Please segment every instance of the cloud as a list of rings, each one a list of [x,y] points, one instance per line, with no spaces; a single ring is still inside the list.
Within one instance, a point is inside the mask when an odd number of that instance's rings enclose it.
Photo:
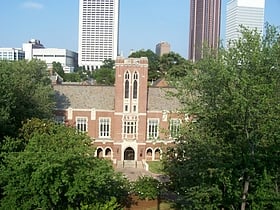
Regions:
[[[44,5],[43,7],[43,4],[42,4],[35,2],[28,1],[23,3],[23,7],[29,9],[43,9]]]

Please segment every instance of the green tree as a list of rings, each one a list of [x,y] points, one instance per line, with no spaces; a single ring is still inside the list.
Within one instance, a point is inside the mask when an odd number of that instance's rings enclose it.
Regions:
[[[170,71],[170,69],[174,67],[174,66],[179,67],[185,63],[187,61],[177,53],[173,52],[171,52],[167,54],[163,54],[160,58],[159,65],[159,69],[162,75],[164,75]]]
[[[79,82],[83,81],[83,80],[80,75],[79,73],[75,72],[71,73],[69,73],[65,74],[63,78],[65,82]]]
[[[98,85],[113,85],[115,81],[115,70],[113,69],[102,67],[101,68],[94,71],[93,70],[92,76],[93,74],[93,79],[95,80]]]
[[[143,200],[144,199],[153,200],[157,199],[160,193],[160,182],[156,179],[152,177],[146,176],[141,176],[143,177],[139,177],[133,184],[133,190],[135,194],[139,196],[139,198]]]
[[[52,116],[54,106],[53,93],[51,86],[51,84],[45,63],[38,60],[34,60],[30,61],[17,61],[13,62],[7,61],[0,61],[0,111],[0,140],[6,135],[16,136],[18,130],[21,126],[21,122],[32,117],[45,118],[51,118]]]
[[[162,76],[159,70],[159,56],[153,52],[153,51],[149,49],[150,50],[142,50],[134,52],[128,57],[133,58],[147,57],[148,59],[148,66],[149,64],[148,71],[148,80],[150,81],[154,81],[162,77]]]
[[[101,85],[114,85],[115,79],[115,61],[111,59],[106,59],[105,61],[104,59],[103,65],[98,69],[97,69],[91,73],[90,77],[94,79],[96,83],[96,84]]]
[[[53,62],[52,65],[53,71],[57,73],[57,74],[63,78],[64,78],[65,73],[64,72],[63,68],[60,62]]]
[[[196,64],[191,65],[183,78],[176,77],[171,80],[178,91],[178,97],[184,105],[183,113],[190,114],[195,118],[195,122],[185,122],[182,131],[181,136],[178,140],[175,147],[170,149],[165,159],[165,168],[171,179],[173,190],[177,192],[184,202],[180,203],[181,209],[243,209],[248,208],[255,209],[279,209],[280,158],[280,108],[279,104],[280,98],[279,90],[280,84],[280,37],[278,28],[267,25],[264,37],[260,36],[255,30],[251,31],[242,27],[242,38],[232,42],[228,49],[220,49],[219,53],[205,52],[204,57]],[[268,199],[264,194],[269,192],[272,199]]]
[[[127,197],[126,183],[120,174],[115,173],[109,161],[93,157],[95,151],[91,144],[90,138],[84,134],[77,133],[75,129],[51,122],[33,119],[28,121],[23,125],[20,138],[15,142],[26,142],[19,146],[14,144],[14,139],[6,138],[1,150],[1,156],[3,159],[3,163],[1,167],[0,183],[4,192],[4,196],[1,200],[1,209],[80,209],[105,209],[111,206],[117,207]]]
[[[115,61],[111,59],[106,59],[103,61],[103,65],[100,67],[103,68],[114,69],[115,65]]]
[[[192,62],[188,60],[185,60],[179,63],[180,64],[175,64],[169,68],[165,74],[168,81],[168,79],[169,79],[173,80],[178,78],[179,79],[184,77],[188,75],[188,71],[194,70],[195,66]]]

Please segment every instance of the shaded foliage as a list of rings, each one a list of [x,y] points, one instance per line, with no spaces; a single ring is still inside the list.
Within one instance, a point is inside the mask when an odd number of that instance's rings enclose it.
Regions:
[[[106,59],[103,61],[103,65],[100,67],[104,68],[113,69],[115,68],[115,61],[111,59]]]
[[[61,63],[57,62],[53,62],[52,65],[53,71],[57,73],[57,74],[63,78],[65,77],[65,74],[62,66]]]
[[[54,106],[53,93],[51,86],[51,82],[49,78],[45,63],[38,60],[27,61],[23,60],[21,61],[16,61],[12,62],[8,61],[0,61],[0,111],[0,139],[2,139],[4,135],[16,136],[18,130],[21,126],[21,122],[32,117],[45,118],[51,118]]]
[[[1,157],[3,161],[1,168],[0,183],[4,191],[0,209],[82,209],[95,209],[106,209],[105,205],[118,207],[127,198],[127,184],[120,174],[115,173],[110,163],[106,160],[93,157],[95,151],[91,144],[91,140],[84,134],[77,133],[75,129],[51,122],[32,119],[25,123],[21,131],[21,135],[15,142],[23,142],[20,147],[12,142],[16,139],[6,138],[1,148]]]
[[[100,69],[96,70],[92,73],[93,77],[96,82],[96,84],[101,85],[113,85],[115,81],[115,70],[113,69],[102,67]]]
[[[186,68],[184,77],[169,77],[172,84],[177,87],[178,92],[177,96],[184,105],[182,112],[196,116],[196,122],[185,122],[181,135],[177,142],[175,147],[170,149],[165,159],[165,170],[170,176],[172,189],[182,197],[184,202],[180,204],[182,209],[279,209],[280,159],[280,135],[279,131],[280,123],[279,91],[280,81],[280,37],[278,28],[267,25],[264,37],[260,36],[257,32],[242,28],[243,37],[231,43],[230,48],[226,49],[220,49],[218,53],[204,52],[204,58],[197,63],[191,64]]]
[[[115,61],[110,59],[106,59],[105,61],[104,59],[103,65],[98,69],[97,69],[91,73],[90,77],[94,79],[96,83],[96,84],[101,85],[114,85],[115,79]]]
[[[148,73],[149,81],[154,81],[158,79],[164,78],[171,75],[173,76],[177,75],[178,76],[185,76],[184,73],[184,66],[188,65],[190,62],[185,59],[186,58],[181,57],[178,53],[172,52],[165,54],[160,57],[152,51],[150,50],[141,50],[133,53],[128,57],[133,57],[137,58],[142,57],[147,57],[148,59],[149,64]]]
[[[148,59],[148,80],[150,81],[154,81],[160,78],[161,78],[161,74],[159,70],[159,56],[152,51],[153,50],[147,49],[149,50],[142,50],[134,52],[129,55],[129,58],[136,58],[147,57]]]
[[[160,191],[160,182],[156,179],[152,177],[146,176],[141,176],[143,177],[138,177],[138,178],[133,184],[133,192],[141,199],[143,199],[154,200],[158,198]]]
[[[171,69],[174,69],[171,71],[175,72],[177,69],[181,69],[180,67],[186,62],[187,62],[184,58],[179,55],[178,53],[170,52],[170,53],[162,55],[160,58],[159,69],[162,75],[167,75],[165,74],[170,73]]]

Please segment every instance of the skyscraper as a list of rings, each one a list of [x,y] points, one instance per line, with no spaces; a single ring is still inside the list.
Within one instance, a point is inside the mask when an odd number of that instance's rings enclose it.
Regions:
[[[240,34],[239,29],[240,29],[240,25],[242,25],[251,29],[256,29],[261,33],[263,32],[264,22],[264,14],[265,0],[230,0],[227,2],[226,17],[226,44],[228,44],[228,41],[233,40],[239,38]]]
[[[205,45],[211,48],[218,48],[220,39],[220,22],[221,4],[221,0],[190,0],[190,19],[189,42],[189,59],[193,61],[199,60],[202,56],[202,49],[204,45]]]
[[[78,60],[79,66],[83,66],[87,70],[93,70],[101,66],[105,59],[116,59],[118,53],[119,19],[119,0],[79,0],[79,45],[78,50],[79,56]]]

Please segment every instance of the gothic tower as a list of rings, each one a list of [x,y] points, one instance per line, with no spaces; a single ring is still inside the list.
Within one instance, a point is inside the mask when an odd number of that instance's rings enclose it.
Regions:
[[[118,160],[141,160],[144,156],[146,136],[147,118],[147,99],[148,77],[148,58],[126,58],[118,57],[115,64],[116,68],[115,91],[115,108],[114,125],[116,126],[113,130],[115,138],[115,145],[118,146],[119,155]]]

